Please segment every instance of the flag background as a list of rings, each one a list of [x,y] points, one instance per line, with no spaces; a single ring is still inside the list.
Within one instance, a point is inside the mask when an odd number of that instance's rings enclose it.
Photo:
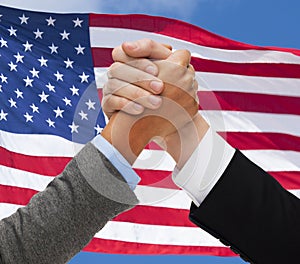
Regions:
[[[262,3],[258,1],[252,1],[248,4],[241,1],[199,1],[195,9],[194,2],[182,3],[182,8],[179,8],[180,2],[172,11],[164,10],[165,5],[160,5],[161,10],[158,12],[156,7],[152,5],[148,7],[144,4],[144,13],[173,17],[190,22],[224,36],[237,40],[259,45],[278,46],[286,46],[300,48],[300,40],[298,30],[296,26],[299,22],[296,10],[297,10],[296,1],[291,1],[287,4],[280,4],[269,1],[265,1]],[[95,7],[88,7],[92,9],[84,11],[119,13],[122,12],[135,12],[129,3],[126,7],[121,5],[117,6],[115,1],[110,1],[111,6],[98,5],[95,1]],[[219,258],[209,258],[209,260],[203,257],[193,257],[193,260],[189,259],[187,260],[183,257],[173,258],[169,257],[155,257],[155,261],[163,263],[167,262],[186,261],[195,261],[205,263],[218,263],[216,261],[226,261]],[[153,257],[143,257],[143,260],[136,258],[122,257],[122,260],[117,257],[113,257],[109,260],[104,260],[102,256],[97,255],[94,260],[93,254],[93,262],[108,261],[124,262],[145,261],[146,259],[150,262],[154,261]],[[85,258],[89,258],[86,254],[82,254],[82,261],[79,256],[74,259],[74,263],[86,263]],[[228,258],[229,263],[240,260]],[[186,9],[189,11],[180,13],[176,8],[182,10]],[[158,5],[158,2],[152,1],[153,3]],[[10,0],[10,5],[14,2]],[[78,12],[84,10],[74,10]],[[26,8],[26,6],[17,6]],[[66,12],[70,10],[65,9]],[[191,11],[192,8],[195,12]]]

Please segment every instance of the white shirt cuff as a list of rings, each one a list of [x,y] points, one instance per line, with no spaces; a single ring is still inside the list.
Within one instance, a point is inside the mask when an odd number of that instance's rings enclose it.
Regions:
[[[132,191],[133,190],[135,189],[140,180],[140,178],[132,168],[130,164],[127,161],[114,146],[110,144],[107,140],[100,135],[97,135],[91,142],[111,163],[121,174],[124,178],[128,184]]]
[[[210,128],[205,135],[189,159],[180,171],[176,168],[175,168],[172,175],[174,182],[186,192],[197,206],[201,204],[225,171],[236,150],[232,147],[214,131]]]

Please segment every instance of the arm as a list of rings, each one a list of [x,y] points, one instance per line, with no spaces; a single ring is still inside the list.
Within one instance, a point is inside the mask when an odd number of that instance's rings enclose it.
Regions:
[[[90,142],[79,152],[67,166],[64,171],[49,184],[45,190],[35,195],[26,207],[18,209],[16,213],[0,221],[0,249],[1,263],[65,263],[84,247],[92,238],[107,222],[118,214],[133,207],[138,201],[121,175],[99,151]]]
[[[234,251],[238,252],[241,256],[251,260],[255,263],[285,263],[287,259],[293,263],[298,261],[300,256],[299,250],[300,244],[298,237],[300,233],[300,227],[298,223],[300,218],[300,200],[281,187],[272,177],[250,161],[238,151],[237,152],[215,133],[210,128],[200,115],[193,118],[193,122],[189,122],[177,132],[171,133],[164,138],[166,147],[177,163],[177,170],[174,174],[174,181],[190,195],[193,201],[190,216],[191,220],[226,244],[231,246]],[[196,127],[198,138],[187,136],[185,141],[178,144],[181,135],[191,135],[190,128]],[[114,111],[115,107],[112,101],[107,107]],[[131,56],[138,57],[138,53],[130,52]],[[127,49],[123,47],[123,51],[129,55]]]

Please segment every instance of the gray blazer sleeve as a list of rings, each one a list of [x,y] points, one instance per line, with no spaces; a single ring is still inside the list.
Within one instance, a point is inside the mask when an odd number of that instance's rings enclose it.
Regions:
[[[63,172],[50,183],[45,190],[35,195],[26,207],[18,209],[16,213],[0,221],[0,263],[65,263],[81,250],[108,221],[120,213],[133,207],[139,202],[121,175],[111,164],[92,144],[88,143],[69,163]]]

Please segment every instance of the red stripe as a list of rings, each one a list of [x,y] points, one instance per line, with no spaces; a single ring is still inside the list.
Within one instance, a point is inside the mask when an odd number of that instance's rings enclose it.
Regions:
[[[8,203],[20,205],[26,205],[29,201],[33,195],[37,193],[37,191],[35,190],[24,188],[17,187],[13,186],[0,185],[0,203]]]
[[[198,91],[200,109],[207,110],[221,110],[240,111],[253,112],[272,113],[287,114],[291,114],[300,115],[300,97],[294,97],[274,95],[261,94],[221,91],[223,92]]]
[[[171,171],[153,170],[134,169],[141,178],[141,182],[138,184],[140,185],[163,188],[176,189],[181,189],[175,185],[172,179],[172,173]]]
[[[236,63],[216,61],[197,58],[193,57],[191,61],[196,71],[208,72],[223,73],[241,75],[252,76],[271,77],[294,78],[300,78],[300,65],[295,64],[263,63]],[[111,55],[112,49],[108,48],[92,48],[92,55],[94,62],[94,67],[109,67],[113,62]]]
[[[289,189],[291,190],[300,188],[300,172],[298,171],[288,171],[284,172],[269,172],[285,189]]]
[[[89,21],[89,25],[95,27],[105,27],[124,28],[149,32],[152,32],[191,42],[199,45],[224,49],[243,50],[247,49],[266,50],[277,50],[292,53],[296,55],[300,55],[300,50],[287,48],[265,47],[260,47],[239,42],[217,35],[194,25],[182,21],[161,17],[142,15],[104,15],[90,14]]]
[[[132,209],[121,214],[114,218],[114,221],[129,222],[141,224],[173,226],[196,227],[189,219],[189,210],[183,209],[178,209],[158,207],[148,206],[140,206],[138,205]]]
[[[0,165],[2,165],[13,168],[43,175],[52,176],[56,176],[62,172],[66,165],[70,160],[72,158],[60,157],[50,157],[30,156],[17,153],[8,150],[0,146]]]
[[[245,132],[219,132],[220,135],[231,145],[235,148],[242,150],[261,150],[266,149],[283,150],[300,151],[300,137],[279,133],[267,133]]]
[[[295,64],[271,63],[237,63],[216,61],[197,58],[193,57],[191,60],[191,63],[194,67],[196,71],[208,72],[223,73],[241,75],[252,76],[271,77],[294,78],[300,78],[300,65]]]
[[[137,243],[131,242],[126,242],[114,240],[110,240],[97,238],[93,238],[91,242],[83,249],[84,251],[95,252],[100,252],[114,254],[140,254],[145,255],[168,254],[172,254],[195,255],[204,255],[227,256],[237,256],[229,248],[225,247],[215,247],[193,246],[188,246],[166,245]]]

